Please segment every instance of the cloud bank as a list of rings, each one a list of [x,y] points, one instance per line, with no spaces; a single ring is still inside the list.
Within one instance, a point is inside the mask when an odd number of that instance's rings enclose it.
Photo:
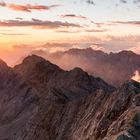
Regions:
[[[0,21],[0,26],[3,27],[29,27],[44,28],[53,28],[68,27],[81,27],[80,25],[72,23],[65,22],[55,21],[47,21],[36,19],[32,19],[31,21],[21,20],[8,20]]]

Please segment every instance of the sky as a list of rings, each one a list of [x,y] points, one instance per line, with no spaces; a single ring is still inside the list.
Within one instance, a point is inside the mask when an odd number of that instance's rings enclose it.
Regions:
[[[115,52],[123,50],[131,50],[137,53],[140,53],[140,0],[46,0],[4,0],[0,2],[0,58],[1,58],[7,61],[11,64],[12,62],[12,58],[19,57],[26,54],[32,50],[37,49],[45,49],[44,44],[50,44],[46,47],[50,52],[59,51],[64,51],[73,47],[80,48],[92,47],[93,49],[106,51],[107,52]],[[56,46],[56,43],[60,45]],[[70,45],[65,45],[66,44],[72,44]]]

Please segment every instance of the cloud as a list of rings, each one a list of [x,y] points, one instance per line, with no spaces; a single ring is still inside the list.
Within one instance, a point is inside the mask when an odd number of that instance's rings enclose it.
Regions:
[[[139,42],[136,46],[129,49],[128,50],[132,51],[138,54],[140,54],[140,44]]]
[[[18,33],[0,33],[0,35],[13,36],[13,35],[16,36],[22,35],[26,35],[28,34]]]
[[[65,22],[55,21],[45,21],[37,19],[32,19],[31,21],[21,20],[8,20],[0,21],[0,26],[3,27],[30,27],[41,28],[45,29],[43,28],[53,28],[68,27],[81,27],[80,25],[72,23]]]
[[[58,30],[54,32],[61,33],[77,33],[81,31],[77,30],[73,31],[63,30]]]
[[[134,73],[134,74],[131,79],[136,80],[134,81],[140,82],[140,75],[139,71],[136,70]]]
[[[138,5],[140,4],[140,0],[133,0],[134,5],[135,4],[139,4]]]
[[[67,15],[62,15],[59,17],[64,18],[75,18],[82,19],[86,20],[87,18],[87,17],[79,15],[71,14],[65,14]]]
[[[5,7],[6,5],[6,3],[2,1],[0,1],[0,5],[1,7]]]
[[[86,0],[87,3],[92,5],[96,5],[95,4],[93,0]]]
[[[63,33],[82,33],[80,32],[84,33],[82,32],[93,33],[100,33],[108,31],[107,29],[83,29],[77,30],[78,29],[74,30],[57,30],[54,32]]]
[[[9,4],[2,1],[0,3],[1,8],[2,7],[6,7],[15,11],[30,12],[32,12],[32,10],[37,10],[38,11],[45,10],[49,10],[55,7],[61,6],[59,5],[52,5],[48,6],[42,5],[33,5],[29,4],[23,5],[19,4],[9,3]]]
[[[45,6],[43,5],[29,5],[31,4],[24,5],[10,4],[9,3],[8,7],[13,10],[17,11],[30,12],[33,10],[39,10],[37,11],[46,10],[50,10],[51,8],[58,7],[58,5]]]
[[[64,51],[69,49],[72,48],[73,44],[69,43],[46,43],[42,45],[41,45],[36,48],[36,50],[40,49],[43,50],[41,49],[45,50],[44,49],[47,51],[52,53],[53,52],[60,51]]]
[[[119,1],[125,4],[127,3],[127,0],[121,0]]]
[[[108,31],[108,29],[86,29],[85,32],[104,32]]]
[[[140,26],[140,21],[113,21],[110,23],[118,24],[122,24],[135,25]]]
[[[138,6],[139,8],[140,4],[140,0],[132,0],[132,3]],[[120,0],[120,2],[124,4],[127,4],[131,1],[127,0]]]
[[[14,50],[22,50],[22,49],[26,50],[35,51],[42,50],[46,52],[52,53],[53,52],[58,52],[62,51],[63,52],[73,48],[79,48],[79,49],[92,47],[93,48],[97,50],[102,49],[103,51],[102,44],[91,42],[93,43],[71,43],[65,42],[67,43],[46,43],[42,44],[30,45],[32,44],[26,45],[22,44],[20,45],[16,45],[12,46]]]
[[[24,19],[20,17],[16,17],[17,20],[22,20]]]
[[[94,49],[92,50],[101,51],[105,51],[105,48],[99,45],[91,45],[90,48]]]

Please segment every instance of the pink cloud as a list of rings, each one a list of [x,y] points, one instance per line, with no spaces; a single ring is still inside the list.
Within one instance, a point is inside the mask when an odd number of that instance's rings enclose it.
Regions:
[[[52,5],[48,6],[42,5],[38,5],[24,4],[26,5],[19,4],[9,3],[9,4],[2,1],[0,3],[1,8],[2,7],[6,7],[15,11],[30,12],[32,12],[32,10],[39,10],[37,11],[44,10],[49,10],[55,7],[61,6],[59,5]]]

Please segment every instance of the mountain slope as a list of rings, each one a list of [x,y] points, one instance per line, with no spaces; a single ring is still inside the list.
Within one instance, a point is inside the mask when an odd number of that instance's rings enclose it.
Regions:
[[[139,106],[139,102],[140,84],[134,81],[129,81],[124,84],[121,88],[111,94],[109,89],[107,92],[108,86],[112,91],[112,88],[104,83],[101,79],[91,78],[95,80],[92,83],[89,75],[78,68],[68,72],[63,70],[56,66],[51,64],[43,59],[33,55],[26,58],[21,65],[15,67],[15,70],[23,76],[28,80],[29,84],[38,89],[47,87],[51,89],[45,91],[43,98],[39,107],[39,111],[32,119],[32,123],[27,124],[25,129],[17,134],[15,139],[29,140],[27,139],[34,140],[36,139],[41,140],[81,140],[106,140],[123,139],[123,137],[127,137],[126,133],[127,133],[132,129],[137,137],[139,137],[139,133],[137,135],[137,131],[139,132],[139,128],[135,128],[133,125],[133,119],[138,115],[140,110]],[[43,81],[43,85],[40,86],[41,81],[39,80],[43,78],[47,78],[47,80]],[[32,80],[37,82],[37,84],[33,85]],[[38,75],[42,75],[42,77],[37,78]],[[34,65],[30,64],[34,62]],[[30,66],[32,70],[30,72]],[[35,76],[33,72],[33,71],[35,71]],[[47,95],[46,92],[50,92]],[[139,123],[139,117],[137,124]],[[51,96],[46,96],[49,94]]]
[[[17,74],[10,68],[6,65],[6,63],[1,60],[0,61],[0,140],[7,140],[11,139],[16,132],[23,127],[24,127],[25,123],[30,117],[37,108],[38,97],[36,96],[36,92],[23,81],[21,77]]]
[[[52,99],[44,99],[41,104],[39,109],[40,111],[32,119],[31,123],[27,124],[25,129],[24,129],[13,138],[16,140],[37,140],[35,139],[42,140],[130,140],[130,135],[132,140],[139,140],[140,135],[140,119],[139,115],[140,111],[140,84],[136,82],[132,81],[124,84],[119,90],[111,94],[106,94],[104,91],[100,90],[80,99],[65,102],[65,97],[63,99],[56,95],[56,90],[51,93],[56,97]]]
[[[65,71],[59,68],[59,67],[40,57],[33,55],[24,59],[23,63],[17,66],[13,69],[8,67],[3,61],[0,61],[0,108],[0,139],[3,140],[75,140],[139,140],[140,134],[140,83],[133,81],[126,81],[120,88],[116,89],[103,81],[102,79],[93,77],[89,75],[80,68],[76,68],[70,71]]]

